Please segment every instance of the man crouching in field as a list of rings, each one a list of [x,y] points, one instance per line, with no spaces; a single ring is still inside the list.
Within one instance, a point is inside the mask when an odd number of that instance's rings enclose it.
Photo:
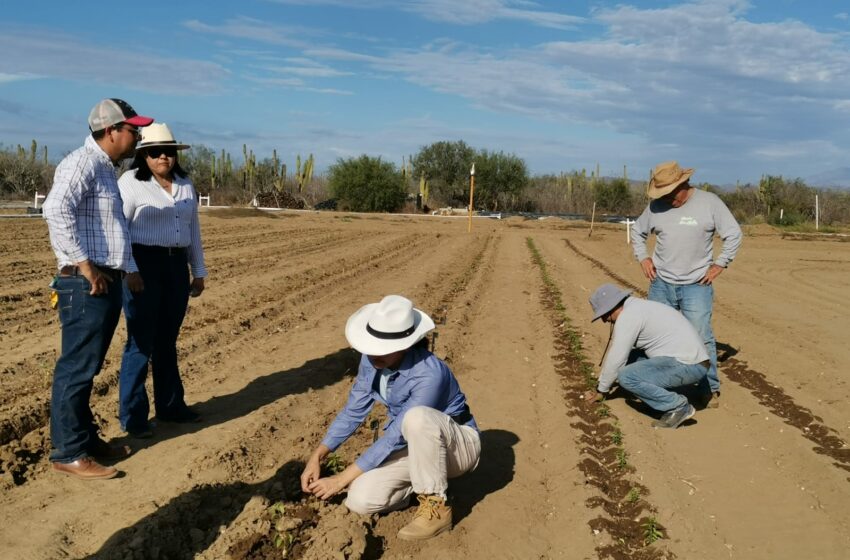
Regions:
[[[664,413],[660,419],[653,422],[654,427],[676,428],[695,414],[695,409],[684,396],[667,389],[696,384],[707,375],[710,363],[705,344],[693,325],[679,312],[664,304],[638,298],[612,284],[603,284],[591,295],[590,302],[593,312],[592,322],[601,318],[604,322],[613,324],[610,348],[601,370],[596,391],[589,391],[584,395],[587,401],[600,400],[609,392],[614,381],[618,381],[620,386],[638,397],[649,406]]]
[[[355,381],[346,404],[330,426],[325,437],[309,459],[301,476],[302,491],[327,499],[349,487],[345,504],[351,511],[361,514],[389,512],[406,507],[413,494],[417,494],[419,507],[411,522],[399,531],[398,538],[406,540],[422,540],[431,538],[451,528],[452,510],[446,495],[448,480],[475,469],[478,465],[481,449],[478,427],[456,379],[449,367],[428,350],[426,335],[435,325],[431,318],[402,296],[389,295],[380,302],[366,305],[349,317],[344,333],[352,347],[363,354]],[[355,462],[340,473],[321,478],[321,464],[329,454],[351,436],[364,420],[377,400],[387,407],[388,419],[383,434]]]

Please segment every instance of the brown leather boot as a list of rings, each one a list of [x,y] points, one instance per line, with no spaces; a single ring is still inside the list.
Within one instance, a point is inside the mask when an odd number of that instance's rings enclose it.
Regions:
[[[85,480],[104,479],[110,479],[118,475],[118,470],[112,467],[106,467],[100,464],[91,457],[83,457],[73,462],[69,463],[52,462],[52,467],[54,471]]]
[[[416,497],[420,504],[411,522],[399,531],[398,538],[405,540],[423,540],[431,538],[451,528],[452,524],[452,509],[442,497],[434,495],[420,495]]]

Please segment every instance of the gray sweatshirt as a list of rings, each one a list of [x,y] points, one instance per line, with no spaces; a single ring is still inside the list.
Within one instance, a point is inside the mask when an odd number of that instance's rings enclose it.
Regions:
[[[653,200],[632,226],[632,243],[635,256],[639,262],[648,257],[646,242],[650,233],[656,233],[656,244],[652,259],[659,277],[667,283],[682,285],[695,284],[703,277],[712,263],[713,251],[712,240],[716,232],[723,241],[722,251],[713,263],[725,268],[734,258],[742,242],[742,232],[732,214],[717,195],[695,188],[690,197],[682,207],[674,208],[664,200]]]
[[[597,387],[600,392],[608,392],[616,379],[621,368],[626,364],[632,348],[643,350],[648,358],[661,356],[674,358],[685,364],[696,364],[709,359],[705,345],[695,328],[680,312],[665,304],[634,297],[630,297],[625,300],[623,309],[614,325],[613,336],[609,350],[602,367]]]

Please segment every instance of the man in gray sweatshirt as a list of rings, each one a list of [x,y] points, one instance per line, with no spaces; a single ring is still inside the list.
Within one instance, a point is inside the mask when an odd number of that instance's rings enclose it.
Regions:
[[[613,323],[610,345],[600,373],[596,391],[588,391],[583,397],[588,401],[599,400],[610,391],[615,380],[622,388],[636,395],[647,405],[664,413],[660,419],[652,423],[654,427],[675,428],[694,415],[695,410],[686,397],[668,389],[697,384],[705,378],[710,364],[706,347],[693,325],[680,313],[667,305],[634,297],[630,293],[610,284],[603,284],[591,296],[590,301],[593,311],[593,322],[601,318],[604,322]]]
[[[717,407],[720,393],[720,383],[717,371],[716,343],[711,324],[713,305],[713,282],[734,258],[742,242],[742,233],[738,224],[724,203],[715,194],[692,187],[688,184],[694,169],[683,169],[674,161],[659,164],[654,170],[646,193],[652,201],[632,226],[633,251],[650,283],[648,299],[666,304],[680,311],[694,325],[708,349],[711,365],[707,378],[712,397],[709,406]],[[724,241],[720,254],[713,259],[713,239],[716,233]],[[650,257],[647,251],[647,239],[651,232],[656,234],[655,253]]]

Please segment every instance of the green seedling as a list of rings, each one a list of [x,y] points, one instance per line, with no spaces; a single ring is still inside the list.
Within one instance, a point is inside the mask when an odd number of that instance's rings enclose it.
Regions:
[[[619,468],[622,469],[626,468],[628,465],[627,457],[627,453],[625,449],[619,448],[617,451],[617,463]]]
[[[640,498],[640,490],[634,486],[628,493],[626,497],[626,501],[631,504],[636,503]]]
[[[661,539],[664,537],[657,520],[654,516],[650,516],[643,526],[644,532],[644,544],[648,546]]]
[[[609,416],[610,414],[610,409],[607,405],[603,404],[601,404],[597,407],[596,411],[596,415],[600,417],[605,418]]]
[[[619,427],[616,427],[611,435],[611,440],[613,444],[618,446],[622,444],[623,439],[623,435]]]
[[[347,462],[335,453],[330,453],[327,457],[324,465],[326,470],[332,474],[337,474],[343,471],[347,466]]]
[[[286,507],[284,503],[279,501],[269,507],[268,510],[272,515],[274,519],[278,519],[285,514]]]
[[[280,550],[283,558],[286,558],[291,550],[296,541],[296,537],[292,534],[288,532],[280,533],[276,532],[273,538],[274,547]]]

